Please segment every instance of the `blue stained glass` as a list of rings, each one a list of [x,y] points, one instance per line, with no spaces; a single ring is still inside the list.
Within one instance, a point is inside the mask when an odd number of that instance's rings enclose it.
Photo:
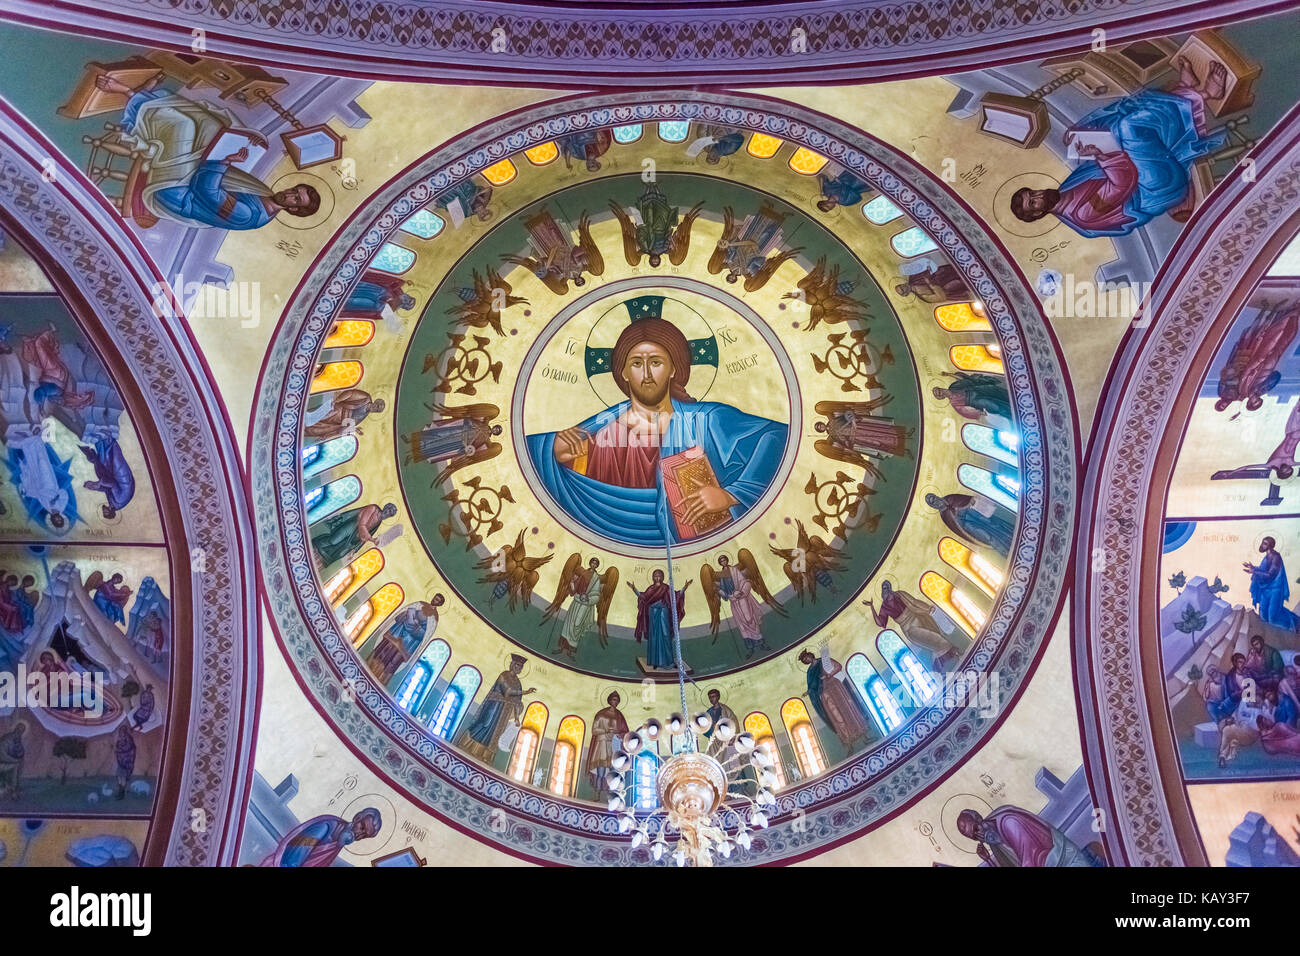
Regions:
[[[361,481],[354,475],[349,475],[312,491],[323,491],[321,497],[312,502],[309,496],[307,519],[309,524],[321,519],[346,505],[356,501],[360,496],[362,488]]]
[[[878,195],[866,203],[862,208],[864,214],[869,221],[877,225],[882,225],[901,217],[902,213],[895,204],[883,195]]]
[[[911,258],[937,248],[937,243],[917,225],[891,238],[891,245],[898,254],[905,258]]]
[[[437,235],[442,229],[444,225],[444,220],[427,209],[420,209],[401,225],[401,230],[424,239],[429,239]]]
[[[468,665],[462,665],[456,672],[433,716],[430,726],[436,735],[447,740],[452,740],[457,727],[466,710],[465,701],[472,699],[481,682],[481,676],[476,669]]]
[[[317,487],[308,492],[305,497],[305,506],[309,512],[318,504],[323,497],[325,493],[324,487]]]
[[[380,249],[371,264],[373,269],[393,274],[400,274],[409,270],[416,260],[416,252],[391,242],[386,242]]]
[[[1018,456],[1015,449],[1018,444],[1013,434],[995,430],[986,426],[972,423],[963,426],[962,433],[963,441],[971,450],[1013,467],[1018,466]]]
[[[426,663],[420,660],[411,670],[404,682],[397,696],[397,705],[405,710],[411,711],[432,677],[432,668]]]
[[[643,127],[640,123],[614,127],[612,133],[615,142],[621,144],[626,144],[634,142],[641,138],[643,131]]]
[[[334,466],[350,460],[356,453],[358,445],[357,438],[351,435],[345,435],[310,447],[303,450],[303,476],[309,478]],[[313,453],[309,458],[308,451]]]
[[[969,464],[961,464],[958,469],[958,478],[963,486],[988,498],[1014,513],[1018,511],[1017,499],[1003,482],[995,481],[993,474],[988,471]]]
[[[658,136],[666,142],[674,143],[685,141],[689,131],[689,121],[666,121],[658,123]]]
[[[851,656],[846,663],[846,670],[853,685],[864,702],[880,730],[886,735],[902,723],[902,711],[873,666],[863,654],[858,653]]]
[[[648,751],[643,751],[634,758],[631,789],[635,796],[636,810],[653,810],[658,806],[657,787],[657,777],[659,762],[657,756]]]

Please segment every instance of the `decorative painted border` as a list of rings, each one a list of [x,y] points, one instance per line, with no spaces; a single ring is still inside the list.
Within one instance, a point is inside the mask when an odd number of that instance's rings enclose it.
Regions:
[[[968,661],[977,669],[996,667],[1004,694],[1000,714],[988,718],[975,709],[925,711],[879,747],[780,795],[773,827],[756,840],[744,863],[774,862],[828,848],[899,812],[950,773],[994,730],[1024,686],[1059,610],[1070,557],[1075,505],[1077,435],[1065,371],[1035,296],[1002,247],[981,222],[924,169],[878,141],[829,117],[776,101],[732,94],[674,91],[605,97],[587,96],[542,105],[490,122],[459,141],[443,146],[376,193],[321,253],[288,307],[268,356],[254,413],[250,476],[271,612],[284,650],[308,696],[359,756],[442,819],[487,841],[544,862],[605,864],[644,862],[618,834],[615,815],[514,784],[472,762],[401,713],[358,661],[320,592],[310,558],[298,464],[298,438],[316,353],[351,287],[379,248],[408,216],[459,181],[511,154],[579,129],[665,120],[694,120],[767,133],[815,150],[865,179],[928,230],[977,293],[999,336],[1022,437],[1022,515],[1005,587]]]
[[[189,651],[189,671],[177,668],[174,705],[180,724],[170,727],[157,808],[142,858],[147,865],[234,865],[251,771],[260,659],[260,629],[250,523],[236,448],[226,416],[177,304],[154,290],[168,287],[145,252],[98,190],[4,100],[0,102],[0,221],[36,249],[78,321],[102,348],[115,380],[139,393],[145,408],[127,403],[143,442],[150,447],[170,554],[178,649]],[[201,564],[191,558],[196,548],[204,549]]]
[[[1300,225],[1300,109],[1293,109],[1270,135],[1193,216],[1158,275],[1143,313],[1150,323],[1130,330],[1111,371],[1089,452],[1079,536],[1076,543],[1074,625],[1076,683],[1090,784],[1107,823],[1101,833],[1112,859],[1135,865],[1204,865],[1206,861],[1189,808],[1167,713],[1159,650],[1158,565],[1167,492],[1187,418],[1221,337],[1277,253]]]
[[[207,55],[229,56],[272,66],[390,80],[496,83],[545,86],[585,84],[643,88],[647,80],[656,84],[858,82],[957,72],[1080,50],[1094,41],[1094,29],[1104,29],[1109,44],[1161,36],[1294,8],[1297,0],[987,0],[806,0],[800,3],[732,2],[697,4],[669,0],[658,7],[549,3],[538,0],[260,0],[9,0],[2,15],[20,22],[191,52],[200,30]]]

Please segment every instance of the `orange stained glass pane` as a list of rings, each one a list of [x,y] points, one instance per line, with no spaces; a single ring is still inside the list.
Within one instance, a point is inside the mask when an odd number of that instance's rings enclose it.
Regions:
[[[374,323],[368,320],[352,319],[343,319],[336,323],[323,344],[322,348],[338,348],[363,346],[369,343],[374,335]]]
[[[373,614],[362,628],[353,636],[352,641],[354,647],[359,647],[380,623],[403,603],[404,599],[403,589],[395,583],[390,582],[369,598],[368,604],[373,610]]]
[[[384,558],[382,552],[377,548],[371,548],[355,560],[344,570],[351,573],[351,577],[336,598],[331,601],[336,608],[378,573],[384,566]]]
[[[526,783],[531,774],[538,747],[539,735],[529,727],[522,727],[517,736],[507,770],[508,776],[520,783]]]
[[[543,734],[548,720],[548,708],[540,702],[534,701],[526,708],[521,725],[521,729],[533,729],[540,738]]]
[[[355,386],[360,382],[363,374],[363,366],[359,361],[328,362],[321,367],[311,383],[310,392],[314,394]]]
[[[797,172],[806,175],[813,175],[820,171],[828,162],[828,158],[804,147],[799,147],[792,156],[789,162],[790,167]]]
[[[783,140],[766,134],[754,133],[750,138],[747,148],[748,153],[756,158],[765,159],[772,158],[783,144]]]
[[[572,743],[558,738],[552,759],[548,789],[554,794],[560,796],[569,796],[576,748]]]
[[[768,717],[760,712],[753,712],[744,719],[744,730],[752,735],[757,739],[773,735],[772,725]]]
[[[975,311],[971,303],[954,303],[938,306],[935,310],[935,317],[939,325],[949,331],[958,332],[991,331],[992,327],[988,320],[982,314]]]
[[[502,186],[512,181],[517,176],[517,170],[511,160],[504,159],[484,170],[482,174],[493,186]]]
[[[968,608],[973,607],[969,599],[959,593],[947,579],[933,571],[926,571],[919,582],[923,594],[937,605],[973,637],[982,621],[982,615],[975,619],[969,618],[955,599],[959,597]]]
[[[954,366],[962,370],[978,372],[985,372],[997,374],[1005,374],[1005,368],[1000,356],[985,345],[961,345],[950,348],[950,357]]]
[[[939,543],[939,553],[942,560],[971,580],[978,588],[991,597],[995,596],[997,585],[984,575],[994,569],[964,544],[950,537],[944,536]],[[1000,574],[997,582],[1000,584]]]
[[[525,155],[532,164],[538,166],[545,165],[555,160],[558,156],[558,148],[556,142],[552,141],[531,148],[525,151]]]

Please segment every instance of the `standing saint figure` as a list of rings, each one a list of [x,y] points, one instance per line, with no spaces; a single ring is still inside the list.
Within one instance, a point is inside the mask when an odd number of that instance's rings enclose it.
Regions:
[[[314,526],[311,533],[312,548],[321,569],[354,557],[365,543],[378,544],[375,534],[383,520],[393,518],[397,512],[396,504],[390,502],[381,507],[371,504],[341,512],[324,519]]]
[[[727,745],[715,732],[719,721],[725,719],[729,721],[737,734],[742,732],[743,728],[734,711],[721,701],[721,693],[718,689],[714,688],[708,691],[709,706],[705,711],[711,719],[710,729],[703,734],[709,742],[706,751],[707,755],[719,760]]]
[[[119,726],[114,744],[114,754],[116,766],[117,788],[114,799],[121,800],[125,798],[127,787],[135,767],[137,748],[135,741],[127,721],[124,720]]]
[[[942,661],[957,647],[936,621],[934,607],[904,591],[895,589],[889,580],[883,580],[881,586],[881,607],[877,609],[872,598],[861,603],[870,608],[876,626],[882,628],[889,627],[892,618],[908,643],[928,651],[932,656],[934,665],[942,670]]]
[[[1014,533],[1014,521],[1010,519],[990,500],[966,494],[955,493],[944,496],[928,493],[925,499],[929,506],[939,511],[945,525],[958,536],[970,543],[990,548],[1005,557],[1011,549]]]
[[[960,833],[977,842],[977,853],[988,865],[998,867],[1083,867],[1103,865],[1096,854],[1081,848],[1070,840],[1060,829],[1043,821],[1033,813],[1013,806],[1001,806],[984,816],[971,809],[964,810],[958,815],[957,828]]]
[[[608,645],[608,611],[619,577],[618,569],[612,567],[602,575],[598,571],[601,562],[595,557],[590,558],[585,569],[581,567],[581,555],[575,552],[569,558],[561,572],[554,599],[544,614],[544,619],[552,618],[558,613],[566,598],[572,597],[561,628],[559,647],[561,653],[573,658],[582,639],[594,623],[597,627],[600,645],[604,647]]]
[[[1009,429],[1012,424],[1010,399],[1005,380],[1002,376],[983,373],[956,372],[947,374],[955,380],[946,387],[934,387],[932,393],[936,399],[948,401],[956,412],[965,419],[984,423],[996,428]]]
[[[380,684],[389,686],[400,669],[405,672],[407,664],[417,659],[421,650],[436,630],[438,622],[438,608],[446,602],[443,594],[436,594],[427,602],[417,602],[410,605],[397,614],[367,662],[369,670]]]
[[[526,662],[526,657],[512,653],[508,669],[500,673],[480,706],[475,718],[462,735],[461,746],[468,753],[486,763],[492,763],[496,755],[498,743],[508,724],[512,722],[517,724],[523,711],[522,698],[536,692],[535,686],[523,690],[519,677]]]
[[[502,426],[491,422],[501,414],[498,406],[486,403],[473,404],[454,408],[438,403],[425,406],[436,415],[426,427],[409,435],[409,461],[421,460],[427,463],[441,465],[431,484],[440,486],[458,469],[494,458],[501,452],[502,446],[497,439],[503,432]]]
[[[972,300],[974,296],[964,280],[953,265],[946,263],[936,266],[932,261],[926,260],[927,269],[901,277],[901,282],[895,285],[895,291],[901,296],[915,295],[920,301],[933,305]]]
[[[815,442],[814,447],[819,453],[829,458],[858,466],[874,477],[881,478],[882,474],[872,459],[890,456],[913,455],[905,441],[916,431],[889,418],[874,416],[873,411],[892,400],[892,396],[887,393],[866,402],[843,402],[821,401],[816,404],[815,411],[826,419],[815,423],[814,429],[825,437]]]
[[[670,618],[674,605],[677,623],[684,617],[684,596],[692,581],[688,581],[675,595],[664,579],[664,571],[657,569],[652,574],[652,584],[642,592],[629,582],[628,587],[636,594],[638,605],[635,637],[638,643],[645,641],[647,645],[646,664],[649,669],[668,670],[676,669],[673,637],[674,626]]]
[[[1250,575],[1250,593],[1253,605],[1263,622],[1291,631],[1297,630],[1297,617],[1285,606],[1289,596],[1289,585],[1283,559],[1275,549],[1275,539],[1271,536],[1265,536],[1257,550],[1265,556],[1258,565],[1248,562],[1243,563],[1243,570]]]
[[[612,762],[615,755],[621,751],[621,738],[630,731],[625,718],[618,706],[622,700],[616,690],[607,696],[607,706],[596,713],[592,722],[592,737],[588,752],[587,769],[598,800],[609,792],[607,780],[612,771]]]
[[[751,658],[758,647],[768,648],[760,629],[763,612],[754,596],[755,591],[767,606],[785,616],[784,606],[769,592],[750,550],[743,548],[739,551],[737,564],[733,565],[726,553],[718,556],[718,572],[707,562],[701,569],[702,588],[711,613],[711,629],[716,644],[720,623],[721,603],[727,602],[734,621],[746,646],[746,659]]]
[[[378,809],[366,808],[357,813],[350,822],[331,814],[317,816],[291,829],[280,841],[276,848],[259,863],[259,867],[326,867],[332,864],[345,846],[377,836],[382,828],[382,818]]]
[[[831,658],[828,649],[824,649],[820,659],[809,650],[802,651],[798,660],[807,667],[807,695],[816,713],[837,736],[846,749],[852,750],[854,743],[867,739],[868,729],[864,716],[854,701],[848,689],[838,676],[843,670],[843,666]]]
[[[328,410],[313,422],[304,428],[304,436],[322,442],[353,433],[361,434],[359,425],[368,415],[382,413],[386,407],[383,399],[372,399],[370,393],[358,388],[349,388],[336,393]]]

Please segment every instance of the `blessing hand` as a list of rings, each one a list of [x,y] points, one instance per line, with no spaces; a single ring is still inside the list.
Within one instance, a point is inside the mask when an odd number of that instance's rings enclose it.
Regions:
[[[590,440],[590,435],[584,430],[575,426],[557,433],[554,442],[554,457],[557,462],[564,465],[570,465],[574,460],[587,454]]]

